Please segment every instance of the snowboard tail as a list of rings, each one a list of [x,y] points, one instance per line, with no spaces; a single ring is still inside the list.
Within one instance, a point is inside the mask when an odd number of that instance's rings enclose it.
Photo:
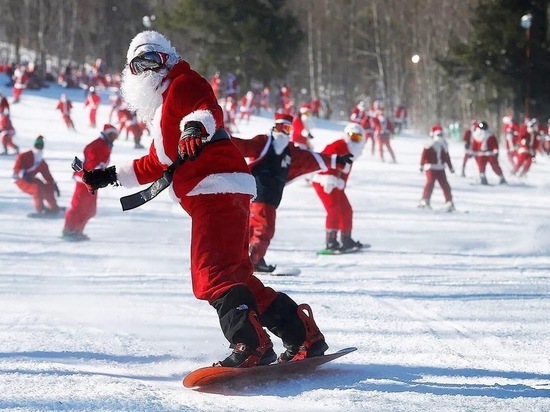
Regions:
[[[305,359],[300,361],[288,362],[245,368],[217,367],[203,367],[189,373],[183,380],[183,386],[187,388],[202,388],[215,385],[222,385],[244,379],[254,379],[255,381],[281,379],[291,376],[307,373],[312,373],[320,366],[357,350],[357,347],[349,347],[334,353]]]

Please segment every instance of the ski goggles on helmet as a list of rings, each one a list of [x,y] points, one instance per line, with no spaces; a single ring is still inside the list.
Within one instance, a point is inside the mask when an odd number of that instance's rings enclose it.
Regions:
[[[292,129],[292,125],[287,123],[276,123],[274,128],[275,130],[275,131],[283,133],[288,135],[291,133]]]
[[[354,142],[361,142],[363,138],[363,134],[359,133],[348,133],[348,135],[351,141]]]
[[[165,67],[167,61],[169,56],[167,54],[155,51],[149,51],[151,52],[146,52],[136,57],[130,61],[129,66],[130,70],[132,74],[137,75],[142,73],[146,71],[157,71]]]

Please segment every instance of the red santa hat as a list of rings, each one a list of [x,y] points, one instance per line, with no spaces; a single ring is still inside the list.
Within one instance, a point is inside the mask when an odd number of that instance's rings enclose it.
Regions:
[[[291,115],[287,114],[279,113],[275,113],[275,123],[277,124],[281,123],[287,125],[292,125],[293,118]]]
[[[134,37],[129,46],[127,53],[127,63],[129,63],[137,56],[141,55],[146,52],[154,51],[163,53],[169,56],[168,60],[166,64],[169,69],[179,60],[179,56],[175,49],[171,44],[169,40],[161,34],[155,31],[150,30],[148,31],[143,31]]]
[[[443,130],[441,126],[437,124],[432,127],[430,132],[430,136],[433,137],[437,135],[442,136],[443,134]]]
[[[301,114],[309,113],[311,112],[311,108],[309,104],[302,104],[299,110]]]
[[[112,133],[116,133],[118,136],[118,131],[113,125],[109,124],[105,124],[101,133],[102,134],[105,136],[106,136]]]

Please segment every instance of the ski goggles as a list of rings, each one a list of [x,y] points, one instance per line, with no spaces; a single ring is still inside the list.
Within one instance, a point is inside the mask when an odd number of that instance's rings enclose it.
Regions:
[[[132,59],[129,65],[130,70],[133,75],[137,75],[142,73],[146,71],[157,71],[165,67],[167,61],[169,56],[164,53],[153,51],[149,51],[151,52],[146,52]]]
[[[363,134],[359,133],[348,133],[348,137],[349,136],[351,141],[356,142],[361,142],[363,139]]]
[[[276,123],[274,128],[275,130],[275,131],[283,133],[288,135],[290,134],[292,130],[292,126],[291,124],[283,123]]]

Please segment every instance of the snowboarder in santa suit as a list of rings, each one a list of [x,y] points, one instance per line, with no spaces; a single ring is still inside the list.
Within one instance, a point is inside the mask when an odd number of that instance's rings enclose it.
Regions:
[[[8,113],[0,113],[0,138],[2,142],[3,150],[0,155],[8,155],[8,148],[12,147],[15,151],[15,154],[19,154],[19,147],[13,142],[13,138],[16,133]]]
[[[358,241],[353,240],[351,236],[353,215],[352,207],[345,193],[346,186],[352,167],[351,162],[342,167],[321,172],[312,178],[313,186],[327,213],[325,222],[326,234],[326,249],[334,251],[360,248],[364,246]],[[344,156],[350,154],[355,161],[361,154],[365,144],[364,131],[361,126],[355,123],[349,123],[344,130],[344,137],[328,145],[322,152],[323,154]],[[338,232],[340,232],[341,245],[338,241]]]
[[[293,119],[292,132],[290,140],[295,145],[301,148],[310,150],[314,149],[310,141],[313,137],[311,131],[314,126],[311,109],[308,104],[303,104],[299,110],[299,116],[297,116]]]
[[[253,267],[248,255],[250,199],[256,194],[256,185],[243,156],[223,128],[223,113],[208,81],[196,72],[182,59],[164,36],[154,31],[143,31],[131,41],[127,54],[127,65],[122,74],[122,93],[129,106],[142,118],[151,121],[153,142],[148,154],[126,165],[84,172],[83,180],[92,190],[119,183],[127,188],[149,183],[160,178],[170,165],[180,159],[184,161],[174,170],[171,191],[181,206],[191,216],[191,271],[193,291],[198,299],[207,301],[217,310],[222,330],[233,351],[229,356],[215,365],[231,367],[249,367],[274,362],[278,358],[264,326],[283,340],[286,351],[278,357],[280,361],[290,361],[324,354],[328,346],[314,321],[308,305],[297,305],[291,298],[264,285],[253,273]]]
[[[507,183],[503,175],[503,173],[498,161],[499,147],[497,138],[494,135],[489,128],[488,124],[484,121],[480,121],[476,125],[472,134],[473,139],[471,149],[476,161],[479,171],[480,181],[482,185],[487,185],[488,183],[485,172],[487,163],[489,163],[495,173],[499,178],[499,183],[503,185]]]
[[[61,94],[60,99],[56,106],[56,110],[59,110],[61,113],[63,121],[69,130],[75,131],[75,127],[73,121],[71,117],[71,111],[73,107],[70,99],[65,94]]]
[[[82,241],[89,240],[89,237],[82,232],[88,222],[97,213],[97,196],[95,192],[89,191],[87,186],[83,181],[83,171],[78,171],[73,174],[73,178],[76,183],[70,207],[65,216],[65,221],[62,233],[63,239],[70,241]],[[109,124],[105,124],[99,137],[87,145],[84,149],[84,157],[83,166],[85,170],[102,170],[109,164],[113,143],[117,138],[119,134],[116,128]]]
[[[423,149],[420,162],[420,171],[425,172],[426,178],[426,182],[423,190],[422,199],[417,207],[424,208],[430,208],[430,201],[436,180],[438,182],[443,192],[445,200],[444,210],[450,212],[455,210],[452,198],[451,189],[446,177],[445,168],[447,165],[452,174],[454,171],[449,154],[447,142],[445,141],[441,125],[434,125],[430,132],[431,141]]]
[[[511,174],[515,175],[519,172],[519,177],[524,177],[528,172],[540,146],[540,139],[537,119],[526,119],[526,121],[520,126],[519,131],[517,151],[517,159]]]
[[[331,168],[342,167],[351,162],[352,154],[340,155],[326,155],[299,148],[288,141],[292,130],[292,116],[285,114],[276,113],[274,126],[269,134],[258,135],[251,139],[241,139],[233,136],[232,140],[240,150],[244,157],[250,159],[249,164],[250,170],[256,181],[257,195],[252,202],[250,208],[250,257],[256,272],[271,272],[275,270],[275,266],[267,265],[264,258],[275,231],[276,210],[281,201],[285,184],[304,174]]]
[[[38,136],[35,141],[32,149],[21,153],[16,158],[13,170],[13,178],[16,185],[24,192],[31,195],[34,200],[34,206],[37,213],[50,215],[59,213],[61,209],[58,205],[54,195],[60,196],[60,191],[50,172],[49,168],[43,157],[44,140],[43,136]],[[48,204],[47,208],[44,203]]]

